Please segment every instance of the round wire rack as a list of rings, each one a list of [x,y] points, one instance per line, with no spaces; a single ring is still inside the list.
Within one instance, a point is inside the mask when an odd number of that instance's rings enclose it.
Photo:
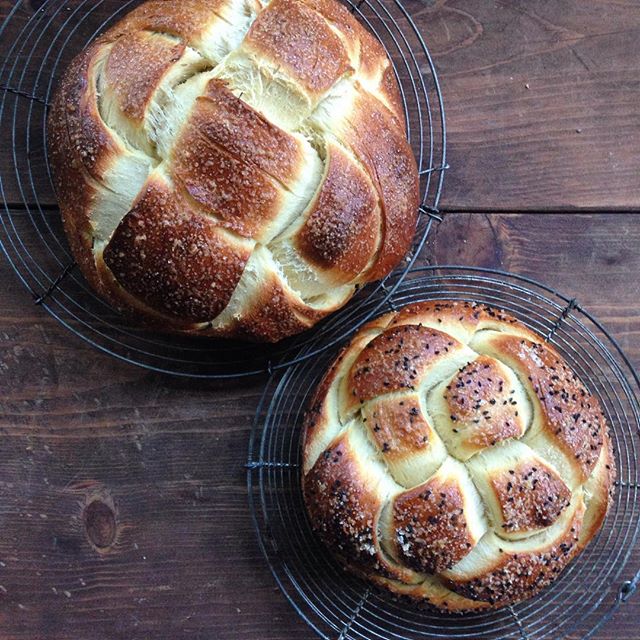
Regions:
[[[533,280],[504,272],[477,268],[436,266],[414,269],[384,304],[392,309],[421,300],[454,299],[485,303],[510,312],[555,346],[599,400],[612,430],[617,470],[616,495],[603,527],[591,543],[547,590],[533,599],[492,612],[477,613],[461,616],[437,612],[426,606],[399,600],[344,572],[315,536],[307,519],[300,484],[302,416],[315,388],[338,350],[338,346],[313,359],[305,359],[270,377],[257,412],[246,465],[249,499],[260,545],[278,585],[296,610],[321,638],[380,639],[445,638],[540,640],[590,637],[634,592],[640,578],[639,567],[628,561],[637,544],[640,516],[640,472],[636,453],[640,444],[640,382],[628,359],[602,325],[575,301]],[[380,308],[373,299],[356,312],[368,317],[370,308]]]
[[[0,246],[34,301],[74,333],[99,349],[125,361],[153,370],[190,377],[217,378],[238,377],[281,369],[328,349],[361,323],[378,310],[398,286],[420,252],[433,225],[439,220],[438,206],[446,165],[446,130],[442,95],[433,62],[423,39],[401,0],[344,0],[346,6],[380,39],[393,63],[403,99],[407,133],[417,159],[421,182],[421,204],[414,244],[407,258],[391,277],[361,288],[348,305],[309,331],[272,346],[257,346],[241,342],[193,337],[157,335],[129,325],[110,306],[94,294],[77,269],[65,239],[51,181],[45,143],[47,106],[58,78],[71,59],[98,34],[136,5],[140,0],[18,0],[0,28],[0,167],[0,196],[5,204],[0,214]]]

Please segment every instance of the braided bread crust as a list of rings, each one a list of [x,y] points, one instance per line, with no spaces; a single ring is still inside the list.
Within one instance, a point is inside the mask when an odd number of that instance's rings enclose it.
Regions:
[[[510,315],[485,306],[456,301],[417,303],[378,318],[361,329],[338,357],[321,382],[305,418],[303,448],[303,489],[310,520],[322,540],[351,570],[399,594],[426,601],[441,609],[458,612],[501,607],[530,597],[552,582],[598,531],[606,515],[614,486],[615,466],[607,422],[599,404],[553,347]]]
[[[274,341],[304,330],[346,303],[359,284],[382,278],[396,266],[411,245],[417,214],[419,175],[405,135],[400,97],[392,66],[379,42],[335,0],[151,0],[139,6],[72,60],[56,92],[48,120],[48,149],[64,225],[74,255],[88,282],[115,307],[161,330]]]

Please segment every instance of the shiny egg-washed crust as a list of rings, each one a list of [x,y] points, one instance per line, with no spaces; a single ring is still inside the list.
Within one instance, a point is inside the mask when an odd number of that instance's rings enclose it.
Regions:
[[[483,305],[457,301],[432,301],[414,304],[372,320],[360,330],[338,356],[319,385],[304,420],[302,485],[310,520],[322,540],[349,570],[395,593],[454,613],[501,607],[531,597],[554,580],[601,528],[614,492],[615,464],[608,426],[598,403],[551,345],[510,315]]]
[[[554,470],[541,463],[525,461],[510,469],[492,475],[490,479],[491,487],[495,494],[495,499],[501,507],[500,522],[505,533],[522,531],[531,532],[548,526],[554,522],[570,503],[571,491]]]
[[[553,540],[538,547],[533,543],[531,550],[520,550],[497,547],[498,553],[492,560],[481,565],[481,570],[464,573],[460,578],[455,568],[443,573],[443,584],[457,593],[470,599],[484,601],[494,606],[504,606],[531,597],[550,584],[575,556],[579,549],[578,540],[578,533],[582,525],[585,508],[581,495],[578,502]]]
[[[438,479],[430,479],[429,481],[397,496],[393,503],[393,524],[397,539],[396,551],[401,561],[411,568],[419,572],[438,573],[453,565],[467,554],[469,549],[477,542],[469,532],[464,513],[464,502],[458,485],[454,482],[442,482]],[[432,544],[437,539],[438,544]]]
[[[422,414],[420,406],[418,395],[404,395],[398,398],[382,398],[380,402],[375,403],[363,408],[363,422],[367,422],[369,436],[383,453],[388,461],[402,458],[406,454],[428,448],[433,436],[433,430]]]
[[[150,0],[141,4],[73,59],[55,92],[48,120],[48,151],[63,222],[75,259],[90,284],[114,306],[137,321],[161,331],[232,337],[273,342],[306,329],[346,303],[358,285],[384,277],[398,264],[410,246],[416,224],[419,186],[416,164],[405,135],[402,102],[392,66],[381,44],[336,0],[180,0]]]
[[[494,446],[497,442],[522,435],[526,428],[526,407],[521,406],[502,365],[495,360],[486,356],[480,356],[473,362],[459,370],[455,376],[445,387],[441,395],[446,404],[445,408],[451,427],[451,439],[456,440],[465,451],[465,455],[472,455],[488,446]]]

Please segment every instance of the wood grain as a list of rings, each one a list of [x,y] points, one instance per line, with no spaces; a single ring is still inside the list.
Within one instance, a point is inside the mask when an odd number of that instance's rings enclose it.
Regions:
[[[579,304],[604,321],[633,360],[635,366],[640,369],[640,320],[637,316],[640,297],[640,280],[636,274],[640,273],[640,214],[565,214],[561,215],[520,213],[508,215],[486,214],[449,214],[428,241],[427,250],[435,264],[463,264],[502,269],[540,280],[568,297],[575,297]]]
[[[413,13],[432,50],[441,75],[448,123],[450,167],[442,207],[448,210],[551,210],[581,208],[637,208],[640,198],[638,142],[637,105],[640,94],[640,3],[600,0],[586,3],[573,0],[523,2],[472,0],[426,2]]]
[[[449,211],[494,211],[598,209],[629,210],[640,207],[640,163],[637,106],[640,100],[640,4],[632,0],[531,0],[407,0],[406,6],[431,50],[442,81],[448,125],[449,169],[441,209]],[[15,175],[4,175],[3,183],[6,201],[16,203],[39,201],[47,206],[55,203],[44,162],[43,106],[17,97],[7,101],[0,133],[0,167],[14,167],[14,141],[20,150]],[[28,44],[10,57],[18,62],[9,83],[28,93],[45,96],[52,73],[55,79],[96,28],[122,3],[107,1],[91,12],[71,35],[72,20],[64,29],[64,38],[54,39],[71,14],[67,10],[54,15],[56,3],[50,4],[41,19],[43,36],[35,45],[36,36],[27,39]],[[14,16],[12,32],[23,27],[42,2],[29,2]],[[24,131],[27,120],[32,119],[30,138],[11,135],[14,119],[18,131]],[[11,31],[0,46],[0,53],[6,58],[11,41]],[[30,168],[34,175],[34,184],[20,185]],[[46,72],[37,77],[36,70],[46,58]]]
[[[3,260],[0,264],[0,375],[2,394],[0,401],[0,523],[0,618],[3,639],[209,638],[214,631],[219,638],[312,638],[277,588],[256,543],[247,503],[244,466],[251,421],[264,379],[224,384],[177,380],[130,367],[93,350],[36,307]],[[636,366],[640,366],[640,320],[638,313],[640,254],[640,217],[629,215],[508,215],[448,214],[432,237],[424,259],[442,264],[454,262],[507,269],[535,277],[573,296],[596,314],[615,335]],[[637,640],[640,600],[636,598],[594,637]],[[87,518],[87,507],[98,500],[114,513],[113,532],[108,516]],[[640,565],[638,550],[631,561]]]
[[[313,637],[277,588],[257,544],[247,503],[245,464],[251,421],[265,379],[226,383],[184,381],[142,371],[104,355],[72,335],[34,303],[5,260],[0,260],[0,601],[0,637],[9,640],[60,640],[228,638],[300,639]],[[618,210],[640,210],[638,101],[640,89],[640,5],[633,0],[495,0],[406,0],[405,4],[433,52],[446,98],[450,165],[441,208],[452,212],[436,227],[421,259],[427,264],[457,263],[506,269],[536,278],[573,297],[597,316],[616,337],[636,368],[640,368],[640,216],[603,213]],[[45,204],[42,214],[59,234],[55,203],[42,157],[44,107],[16,98],[8,115],[20,128],[31,115],[36,135],[15,141],[8,126],[0,127],[0,169],[6,202]],[[594,639],[640,640],[640,597],[637,593]],[[53,67],[37,80],[27,62],[43,57],[53,40],[44,35],[36,47],[26,47],[16,60],[23,88],[37,92],[46,88]],[[9,37],[34,15],[47,20],[59,5],[30,0],[19,6]],[[42,242],[25,213],[15,212],[26,247],[42,254]],[[60,59],[60,69],[91,32],[88,23],[79,27]],[[44,259],[49,266],[66,261],[65,241]],[[582,215],[521,213],[525,211],[593,210]],[[108,14],[106,2],[91,15],[94,28]],[[31,167],[35,180],[21,191],[18,182]],[[4,63],[12,36],[0,41],[0,64]],[[15,4],[0,0],[0,18]],[[634,550],[630,563],[640,567],[640,551]],[[54,17],[60,23],[69,18],[69,12]]]

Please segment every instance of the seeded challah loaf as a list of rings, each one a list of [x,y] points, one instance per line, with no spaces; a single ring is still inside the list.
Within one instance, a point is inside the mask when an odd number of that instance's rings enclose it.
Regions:
[[[153,0],[140,5],[74,59],[59,86],[49,116],[48,150],[64,224],[75,258],[89,282],[115,306],[163,330],[276,341],[310,326],[349,300],[357,284],[381,278],[396,266],[410,246],[417,216],[418,184],[416,164],[405,136],[401,100],[391,64],[380,44],[335,0]]]
[[[350,569],[395,592],[426,601],[444,610],[465,611],[504,606],[529,597],[551,582],[598,531],[607,512],[615,471],[608,428],[599,404],[553,347],[512,317],[487,307],[461,302],[438,301],[414,304],[376,319],[362,328],[333,364],[320,385],[306,417],[303,458],[303,488],[310,519],[322,539]]]

